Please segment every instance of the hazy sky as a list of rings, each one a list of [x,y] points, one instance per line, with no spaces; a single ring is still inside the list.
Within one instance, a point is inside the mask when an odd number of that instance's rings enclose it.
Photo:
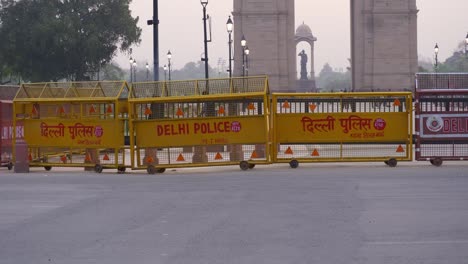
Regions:
[[[304,22],[311,27],[313,33],[318,39],[315,46],[315,70],[317,74],[326,62],[330,63],[335,68],[345,68],[348,64],[347,60],[350,56],[350,14],[349,0],[296,0],[296,27]],[[173,69],[182,68],[187,62],[200,60],[203,49],[203,34],[202,7],[199,0],[159,0],[160,32],[160,66],[167,63],[166,53],[170,48],[172,55]],[[468,31],[468,0],[417,0],[418,12],[418,53],[420,59],[433,60],[434,48],[436,41],[440,47],[439,60],[443,61],[452,54],[459,42],[463,41]],[[228,54],[226,24],[227,19],[233,8],[233,0],[210,0],[207,9],[208,13],[212,18],[212,36],[213,42],[209,44],[209,58],[211,67],[217,67],[219,58],[227,60]],[[152,26],[147,26],[145,21],[152,18],[153,0],[134,0],[131,5],[132,15],[140,17],[139,26],[143,29],[141,44],[134,47],[132,56],[137,60],[139,66],[153,63],[152,42]],[[128,67],[129,54],[119,54],[114,60],[123,67]]]

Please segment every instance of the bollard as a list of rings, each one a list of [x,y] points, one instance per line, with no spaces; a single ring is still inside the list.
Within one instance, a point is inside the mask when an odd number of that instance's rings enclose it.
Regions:
[[[17,173],[29,173],[29,166],[28,151],[28,147],[25,141],[19,141],[17,142],[16,143],[16,156],[14,166],[14,172]]]

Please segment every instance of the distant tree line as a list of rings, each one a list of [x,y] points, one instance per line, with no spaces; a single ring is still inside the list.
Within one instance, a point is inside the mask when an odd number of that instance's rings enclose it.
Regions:
[[[349,67],[346,68],[346,71],[337,71],[332,68],[327,62],[323,67],[319,74],[316,78],[316,85],[319,90],[323,92],[328,92],[351,91],[352,84],[351,77],[351,68]]]
[[[205,79],[205,73],[204,62],[199,62],[189,62],[185,64],[183,68],[177,69],[171,69],[171,80],[184,80]],[[139,82],[148,80],[151,81],[153,80],[153,72],[151,68],[149,71],[143,66],[137,68],[136,75],[136,81],[140,81]],[[229,76],[227,73],[219,73],[216,69],[209,66],[209,74],[210,78],[221,78]],[[159,67],[159,77],[160,81],[169,80],[169,73],[167,68],[165,72],[163,67]],[[129,81],[130,79],[130,69],[121,70],[122,74],[120,77],[121,80],[125,79]]]
[[[468,55],[465,51],[465,43],[463,40],[457,47],[451,56],[444,61],[439,61],[436,69],[435,62],[430,60],[420,60],[419,63],[418,72],[438,72],[442,73],[457,72],[463,72],[468,73]],[[352,84],[351,70],[349,66],[345,71],[337,71],[332,68],[330,64],[326,63],[316,78],[316,84],[320,91],[350,91]]]
[[[468,55],[465,51],[465,41],[459,43],[459,44],[451,56],[447,58],[444,62],[438,62],[437,67],[435,67],[435,61],[427,60],[419,60],[419,72],[439,72],[443,73],[456,72],[461,73],[463,72],[468,73]]]

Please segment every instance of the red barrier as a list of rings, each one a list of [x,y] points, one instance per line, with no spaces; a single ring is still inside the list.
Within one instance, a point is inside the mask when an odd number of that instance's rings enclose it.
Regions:
[[[12,119],[13,115],[13,105],[11,101],[0,101],[0,134],[1,138],[0,143],[0,165],[3,167],[7,167],[10,171],[13,165],[12,162],[13,161],[12,156],[12,150],[13,128],[13,123]]]
[[[416,101],[415,107],[416,113],[415,117],[416,145],[416,161],[429,160],[434,166],[440,166],[444,160],[468,160],[468,89],[451,89],[449,90],[417,90],[415,95]]]

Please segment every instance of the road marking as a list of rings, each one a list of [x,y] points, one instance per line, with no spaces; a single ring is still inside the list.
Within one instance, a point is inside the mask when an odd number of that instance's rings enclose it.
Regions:
[[[441,240],[433,240],[429,241],[383,241],[365,242],[365,244],[370,245],[416,245],[437,244],[468,244],[468,240],[451,240],[453,241],[447,240],[449,241]]]
[[[61,206],[56,205],[31,205],[31,207],[36,208],[57,208]]]

